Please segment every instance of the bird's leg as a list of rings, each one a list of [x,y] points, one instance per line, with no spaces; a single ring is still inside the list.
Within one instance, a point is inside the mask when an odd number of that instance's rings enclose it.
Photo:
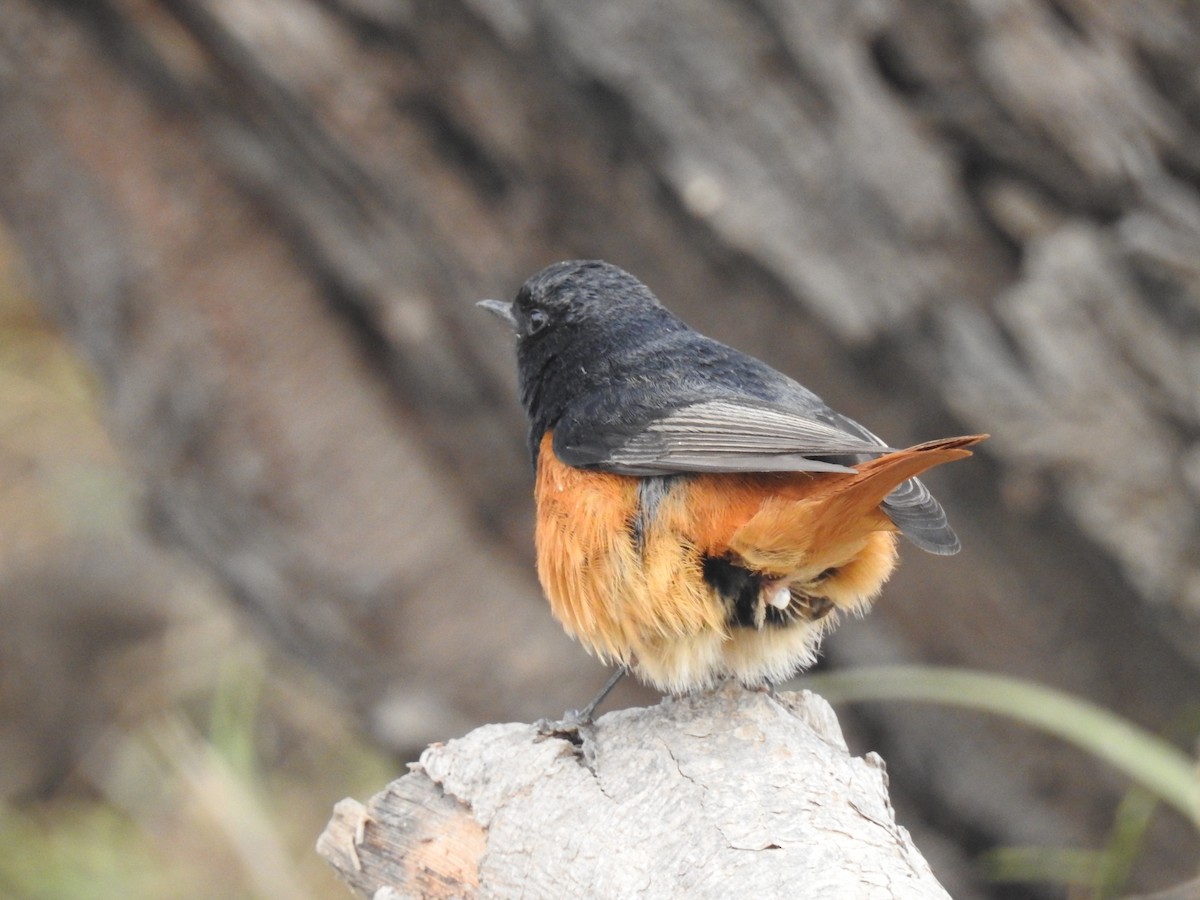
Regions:
[[[622,679],[627,671],[622,665],[615,669],[613,673],[597,695],[581,710],[577,711],[576,715],[584,722],[590,722],[595,711]]]
[[[616,668],[598,694],[583,709],[566,711],[560,720],[553,722],[543,719],[535,723],[538,733],[543,736],[560,736],[570,738],[578,735],[579,728],[591,723],[596,710],[625,675],[627,670],[621,666]]]

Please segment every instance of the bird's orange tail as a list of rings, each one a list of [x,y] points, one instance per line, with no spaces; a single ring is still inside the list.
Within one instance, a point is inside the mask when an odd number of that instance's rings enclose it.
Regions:
[[[901,483],[939,465],[971,456],[970,447],[986,439],[989,435],[971,435],[931,441],[887,454],[856,466],[857,474],[838,484],[831,485],[830,496],[824,505],[825,515],[837,518],[851,518],[863,515],[877,507]]]
[[[803,496],[779,496],[769,501],[733,535],[729,546],[750,562],[768,571],[787,571],[799,566],[828,564],[864,541],[873,532],[895,530],[879,507],[883,500],[901,483],[936,466],[970,456],[969,447],[986,439],[987,435],[973,435],[932,441],[903,450],[892,452],[858,465],[855,474],[833,474],[815,477],[802,487]]]

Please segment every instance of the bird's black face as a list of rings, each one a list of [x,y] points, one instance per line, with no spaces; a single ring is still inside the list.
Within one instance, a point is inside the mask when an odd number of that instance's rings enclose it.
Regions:
[[[613,272],[632,278],[614,267],[602,262],[567,261],[554,264],[540,271],[527,280],[511,303],[493,300],[482,301],[478,304],[508,322],[521,343],[561,326],[578,323],[601,314],[606,304],[603,289]]]

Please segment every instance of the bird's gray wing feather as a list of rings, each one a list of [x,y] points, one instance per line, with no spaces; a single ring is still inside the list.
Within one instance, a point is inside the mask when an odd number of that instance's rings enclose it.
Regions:
[[[892,450],[862,425],[821,405],[813,409],[820,419],[762,402],[715,399],[685,406],[665,416],[640,420],[635,413],[599,428],[593,419],[585,423],[562,422],[554,433],[555,454],[569,465],[637,476],[669,475],[678,473],[765,472],[853,472],[855,463]],[[961,545],[940,504],[918,478],[904,481],[882,503],[883,510],[906,538],[922,549],[938,555],[954,555]]]
[[[584,437],[568,429],[555,432],[555,452],[568,464],[590,466],[626,475],[660,475],[684,472],[760,472],[773,471],[852,472],[854,458],[885,453],[890,449],[876,439],[859,437],[833,425],[771,406],[724,400],[712,400],[690,405],[641,425],[616,440],[597,442],[593,433]],[[852,457],[848,460],[832,461],[827,457]]]

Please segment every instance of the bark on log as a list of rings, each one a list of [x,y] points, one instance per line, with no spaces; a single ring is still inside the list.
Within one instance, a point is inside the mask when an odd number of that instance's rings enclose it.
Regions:
[[[811,692],[770,696],[730,685],[715,692],[667,700],[657,707],[613,712],[581,730],[578,744],[561,737],[541,738],[533,725],[486,725],[457,740],[429,747],[411,772],[363,805],[344,799],[317,845],[341,878],[364,897],[593,897],[688,898],[768,897],[912,900],[948,897],[890,808],[884,764],[879,756],[850,757],[831,707]]]

